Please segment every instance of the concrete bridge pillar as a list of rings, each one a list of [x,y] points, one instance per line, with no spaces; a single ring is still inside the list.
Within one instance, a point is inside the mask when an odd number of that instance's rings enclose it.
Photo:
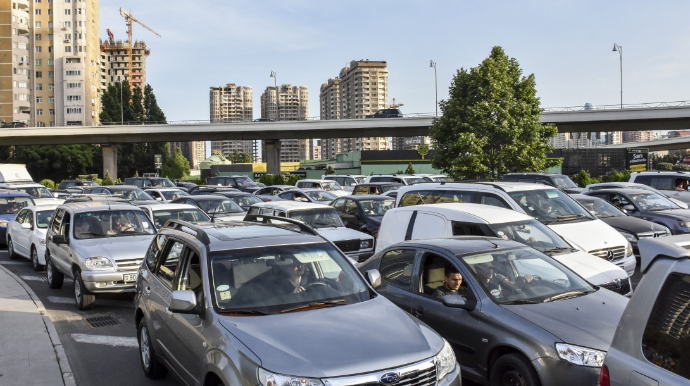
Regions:
[[[281,147],[280,140],[264,140],[264,144],[266,151],[266,158],[265,162],[267,163],[267,174],[280,174],[281,170],[280,155],[280,151]]]
[[[117,144],[102,144],[101,146],[103,158],[103,177],[104,179],[107,172],[112,180],[115,181],[117,180]]]

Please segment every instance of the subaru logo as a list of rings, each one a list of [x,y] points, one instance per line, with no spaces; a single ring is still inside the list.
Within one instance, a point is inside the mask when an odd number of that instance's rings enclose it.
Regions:
[[[393,384],[399,381],[400,378],[398,374],[393,372],[389,372],[382,375],[380,378],[381,383],[388,384]]]
[[[608,261],[609,259],[609,261],[614,259],[614,252],[612,250],[608,250],[606,255],[607,259]]]

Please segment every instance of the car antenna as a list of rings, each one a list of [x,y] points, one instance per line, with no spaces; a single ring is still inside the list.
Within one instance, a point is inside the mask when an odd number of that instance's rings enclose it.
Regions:
[[[498,249],[499,248],[501,247],[499,245],[494,243],[494,242],[487,238],[484,238],[484,240],[494,245],[494,248]]]
[[[217,211],[217,207],[212,213],[211,211],[212,216],[211,214],[211,222],[214,223],[215,223],[215,215]]]

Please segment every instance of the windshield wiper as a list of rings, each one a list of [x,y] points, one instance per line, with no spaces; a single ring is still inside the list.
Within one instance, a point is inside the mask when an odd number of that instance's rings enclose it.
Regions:
[[[221,315],[229,316],[242,315],[269,315],[269,313],[261,311],[249,309],[241,309],[237,310],[229,310],[220,312]]]
[[[571,291],[567,292],[550,297],[543,300],[544,303],[561,299],[577,297],[580,296],[585,295],[594,291]]]
[[[563,215],[557,216],[555,220],[553,222],[571,221],[574,220],[586,218],[587,219],[594,219],[594,218],[581,214],[570,214],[566,215]]]
[[[523,299],[520,299],[509,302],[503,303],[501,304],[505,305],[509,305],[526,304],[536,304],[541,303],[533,300],[531,300]]]
[[[553,248],[548,248],[541,250],[541,252],[546,254],[553,253],[571,251],[575,250],[574,248],[570,247],[551,247]]]
[[[287,309],[279,311],[282,313],[291,312],[303,309],[312,308],[329,307],[341,305],[346,305],[346,301],[343,299],[336,299],[338,300],[333,300],[317,302],[313,302]]]
[[[79,236],[88,236],[86,235],[95,236],[106,236],[106,234],[93,232],[81,232],[80,231]]]

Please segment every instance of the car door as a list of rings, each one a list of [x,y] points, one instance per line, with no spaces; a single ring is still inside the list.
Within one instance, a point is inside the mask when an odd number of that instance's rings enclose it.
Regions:
[[[458,262],[454,257],[429,250],[421,249],[413,280],[414,292],[411,297],[411,313],[435,330],[448,341],[455,351],[458,363],[470,369],[474,373],[481,373],[480,365],[487,354],[483,352],[483,348],[488,346],[481,338],[487,336],[484,330],[485,324],[476,292],[476,288],[471,285],[471,276],[466,267]],[[441,299],[434,297],[431,289],[443,286],[443,279],[446,267],[454,267],[462,276],[465,302],[470,305],[470,310],[448,307],[443,304]]]
[[[399,307],[409,313],[411,311],[412,285],[412,276],[417,254],[417,249],[413,248],[393,248],[383,252],[378,269],[381,275],[381,284],[376,290]]]
[[[29,242],[31,229],[24,229],[22,224],[27,222],[27,218],[32,218],[32,214],[30,209],[22,209],[17,215],[8,225],[8,230],[11,229],[11,234],[13,241],[13,247],[15,252],[22,256],[28,256],[26,244]]]
[[[64,236],[66,243],[62,244],[54,244],[53,242],[54,247],[51,251],[51,260],[56,268],[63,273],[67,273],[70,271],[71,261],[71,254],[70,243],[72,242],[71,237],[71,214],[65,210],[58,227],[57,234]]]

